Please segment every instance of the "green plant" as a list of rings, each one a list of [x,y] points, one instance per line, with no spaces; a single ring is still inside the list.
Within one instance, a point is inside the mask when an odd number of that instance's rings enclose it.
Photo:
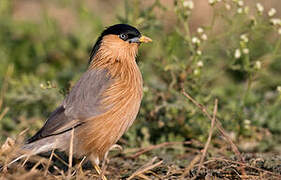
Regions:
[[[124,138],[128,141],[131,146],[145,146],[151,143],[158,143],[166,141],[179,141],[191,139],[203,140],[207,139],[210,123],[180,94],[183,88],[197,100],[211,108],[215,97],[219,99],[219,105],[218,116],[224,127],[238,139],[246,140],[265,141],[265,138],[258,138],[265,130],[270,132],[274,141],[280,143],[278,136],[281,131],[281,125],[278,119],[281,113],[280,104],[280,92],[275,89],[281,85],[280,72],[281,67],[280,28],[280,20],[271,8],[267,14],[261,4],[246,6],[243,0],[208,1],[213,13],[209,23],[193,27],[192,20],[193,11],[197,4],[190,0],[175,0],[173,6],[168,6],[160,0],[156,0],[149,4],[144,6],[142,1],[137,0],[129,1],[124,0],[118,8],[116,22],[128,23],[137,26],[144,33],[153,38],[154,42],[151,46],[144,46],[140,49],[138,62],[144,78],[144,97],[138,119]],[[5,89],[3,97],[2,113],[5,107],[10,109],[0,122],[2,141],[11,133],[15,135],[29,126],[30,122],[36,122],[31,127],[30,134],[40,127],[48,115],[60,102],[80,75],[87,67],[88,54],[95,39],[104,26],[101,16],[92,12],[85,2],[50,2],[57,6],[69,9],[79,24],[69,32],[63,32],[60,24],[57,19],[51,16],[47,9],[43,9],[39,22],[13,19],[13,3],[7,0],[3,0],[0,9],[0,83],[1,89]],[[9,76],[8,86],[3,87],[8,68],[13,66],[13,71]],[[175,19],[167,25],[162,20],[169,12]],[[167,30],[166,26],[172,27]]]

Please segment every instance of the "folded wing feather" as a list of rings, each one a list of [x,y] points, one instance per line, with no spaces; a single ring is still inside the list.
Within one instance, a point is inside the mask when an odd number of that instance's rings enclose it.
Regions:
[[[101,102],[103,93],[110,85],[113,81],[107,71],[107,70],[90,69],[84,73],[77,83],[74,86],[70,92],[64,100],[61,106],[59,106],[56,110],[52,112],[42,128],[32,137],[28,139],[27,143],[31,143],[44,138],[55,135],[61,134],[83,124],[83,121],[91,117],[96,116],[105,112],[106,108],[102,106]]]

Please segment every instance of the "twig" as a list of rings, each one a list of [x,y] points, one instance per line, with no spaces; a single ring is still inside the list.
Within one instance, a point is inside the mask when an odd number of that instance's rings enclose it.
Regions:
[[[183,179],[189,174],[190,170],[194,168],[195,164],[200,160],[200,155],[196,155],[193,159],[189,164],[187,168],[185,168],[185,169],[182,175],[181,174],[181,179]]]
[[[146,180],[151,180],[151,179],[143,174],[139,174],[138,176],[143,179]]]
[[[2,118],[6,115],[9,110],[9,108],[5,107],[7,108],[3,108],[5,109],[1,112],[0,116],[0,120],[2,120]]]
[[[16,139],[19,137],[23,136],[29,129],[30,128],[27,128],[25,129],[18,134]]]
[[[199,165],[197,173],[197,177],[198,176],[202,166],[204,159],[205,158],[208,147],[211,141],[212,136],[214,129],[215,122],[217,111],[218,101],[216,98],[213,112],[213,117],[211,123],[211,127],[209,131],[209,134],[208,139],[203,150],[203,151]]]
[[[153,165],[154,161],[158,158],[156,157],[155,156],[152,160],[140,168],[130,176],[127,180],[131,180],[132,179],[136,176],[139,176],[141,174],[145,173],[145,172],[150,170],[160,165],[160,163],[161,165],[163,161],[160,161],[154,164]]]
[[[31,172],[35,170],[42,162],[40,159],[32,168],[30,171]]]
[[[24,166],[30,158],[31,156],[31,154],[28,154],[26,157],[25,161],[23,162],[22,167],[24,167]]]
[[[54,151],[56,149],[53,149],[50,157],[48,161],[46,169],[44,173],[44,176],[46,176],[48,172],[49,167],[51,163],[52,157],[53,159]]]
[[[215,118],[215,124],[218,129],[222,135],[228,142],[231,146],[233,151],[239,160],[240,161],[244,163],[244,161],[237,147],[233,142],[231,139],[224,130],[221,125],[217,118]],[[200,104],[195,100],[187,93],[186,93],[184,89],[182,91],[183,95],[187,98],[201,110],[211,121],[212,119],[212,118],[208,112],[207,113],[206,107],[201,104]],[[242,174],[246,176],[244,167],[243,166],[242,169]]]
[[[254,169],[258,171],[261,171],[268,174],[278,177],[281,179],[281,175],[273,173],[273,172],[266,170],[262,169],[249,165],[248,165],[244,163],[239,162],[225,159],[221,158],[212,158],[212,160],[221,161],[223,161],[231,163],[236,164],[250,168]]]
[[[141,149],[133,155],[130,156],[130,158],[136,158],[141,155],[152,150],[164,147],[166,146],[170,146],[178,144],[190,144],[193,142],[189,141],[185,141],[183,142],[165,142],[160,144],[154,145],[144,148]]]
[[[78,173],[82,173],[83,176],[84,174],[82,167],[82,163],[83,164],[87,157],[88,156],[84,156],[83,158],[78,165],[76,169],[72,174],[73,177],[78,170],[81,171]]]
[[[60,157],[55,153],[54,152],[54,156],[66,166],[70,165],[67,163]]]
[[[60,175],[61,173],[62,179],[66,179],[65,174],[64,176],[64,171],[59,169],[57,166],[54,166],[54,168]],[[54,155],[56,156],[55,152]]]
[[[71,177],[72,162],[73,154],[73,146],[74,132],[74,128],[72,128],[71,135],[70,143],[69,152],[69,157],[68,172],[67,179],[70,179]]]

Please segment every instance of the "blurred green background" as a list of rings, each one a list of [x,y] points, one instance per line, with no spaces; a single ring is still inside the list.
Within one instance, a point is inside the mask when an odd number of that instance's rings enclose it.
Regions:
[[[199,102],[207,106],[210,113],[213,108],[215,98],[219,99],[218,117],[223,126],[242,151],[262,151],[280,152],[281,146],[281,30],[280,15],[281,4],[279,0],[268,0],[260,1],[246,0],[242,1],[234,0],[227,0],[210,4],[205,0],[197,0],[193,2],[186,0],[173,1],[147,0],[70,1],[66,0],[0,0],[0,141],[4,142],[7,137],[15,137],[22,131],[29,128],[25,137],[31,136],[41,127],[48,116],[62,100],[87,67],[89,53],[95,41],[104,28],[116,23],[128,23],[137,27],[142,32],[154,40],[152,44],[142,45],[137,59],[144,79],[144,96],[140,112],[134,124],[122,139],[129,147],[137,147],[169,141],[180,141],[194,139],[204,143],[207,139],[210,126],[209,120],[189,101],[181,93],[182,87]],[[278,11],[274,14],[273,7]],[[218,133],[214,136],[219,137]]]

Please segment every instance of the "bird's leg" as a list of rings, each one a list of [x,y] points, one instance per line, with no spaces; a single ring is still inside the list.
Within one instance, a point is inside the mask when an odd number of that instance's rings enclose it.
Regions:
[[[109,161],[107,157],[108,156],[108,152],[110,151],[107,151],[104,156],[104,158],[102,162],[101,171],[102,169],[102,175],[104,171],[105,173],[106,166],[105,166],[108,162]]]
[[[102,163],[102,170],[104,170],[105,164],[110,160],[107,158],[109,151],[110,151],[114,149],[119,149],[121,152],[123,150],[122,146],[118,145],[119,144],[115,144],[111,146],[109,150],[105,153],[103,162]]]
[[[91,163],[92,161],[92,166],[93,164],[94,168],[102,180],[107,180],[107,179],[103,174],[103,172],[99,166],[99,160],[96,156],[92,155],[89,156]]]
[[[104,158],[102,162],[102,167],[101,165],[102,172],[105,172],[106,166],[105,165],[109,163],[109,159],[107,158],[108,156],[109,151],[113,150],[114,149],[119,149],[121,152],[123,150],[122,146],[118,145],[119,144],[115,144],[111,146],[109,150],[105,153]]]
[[[98,165],[94,163],[94,167],[98,174],[99,176],[100,174],[100,178],[103,180],[107,180],[108,179],[104,176],[102,171]]]

